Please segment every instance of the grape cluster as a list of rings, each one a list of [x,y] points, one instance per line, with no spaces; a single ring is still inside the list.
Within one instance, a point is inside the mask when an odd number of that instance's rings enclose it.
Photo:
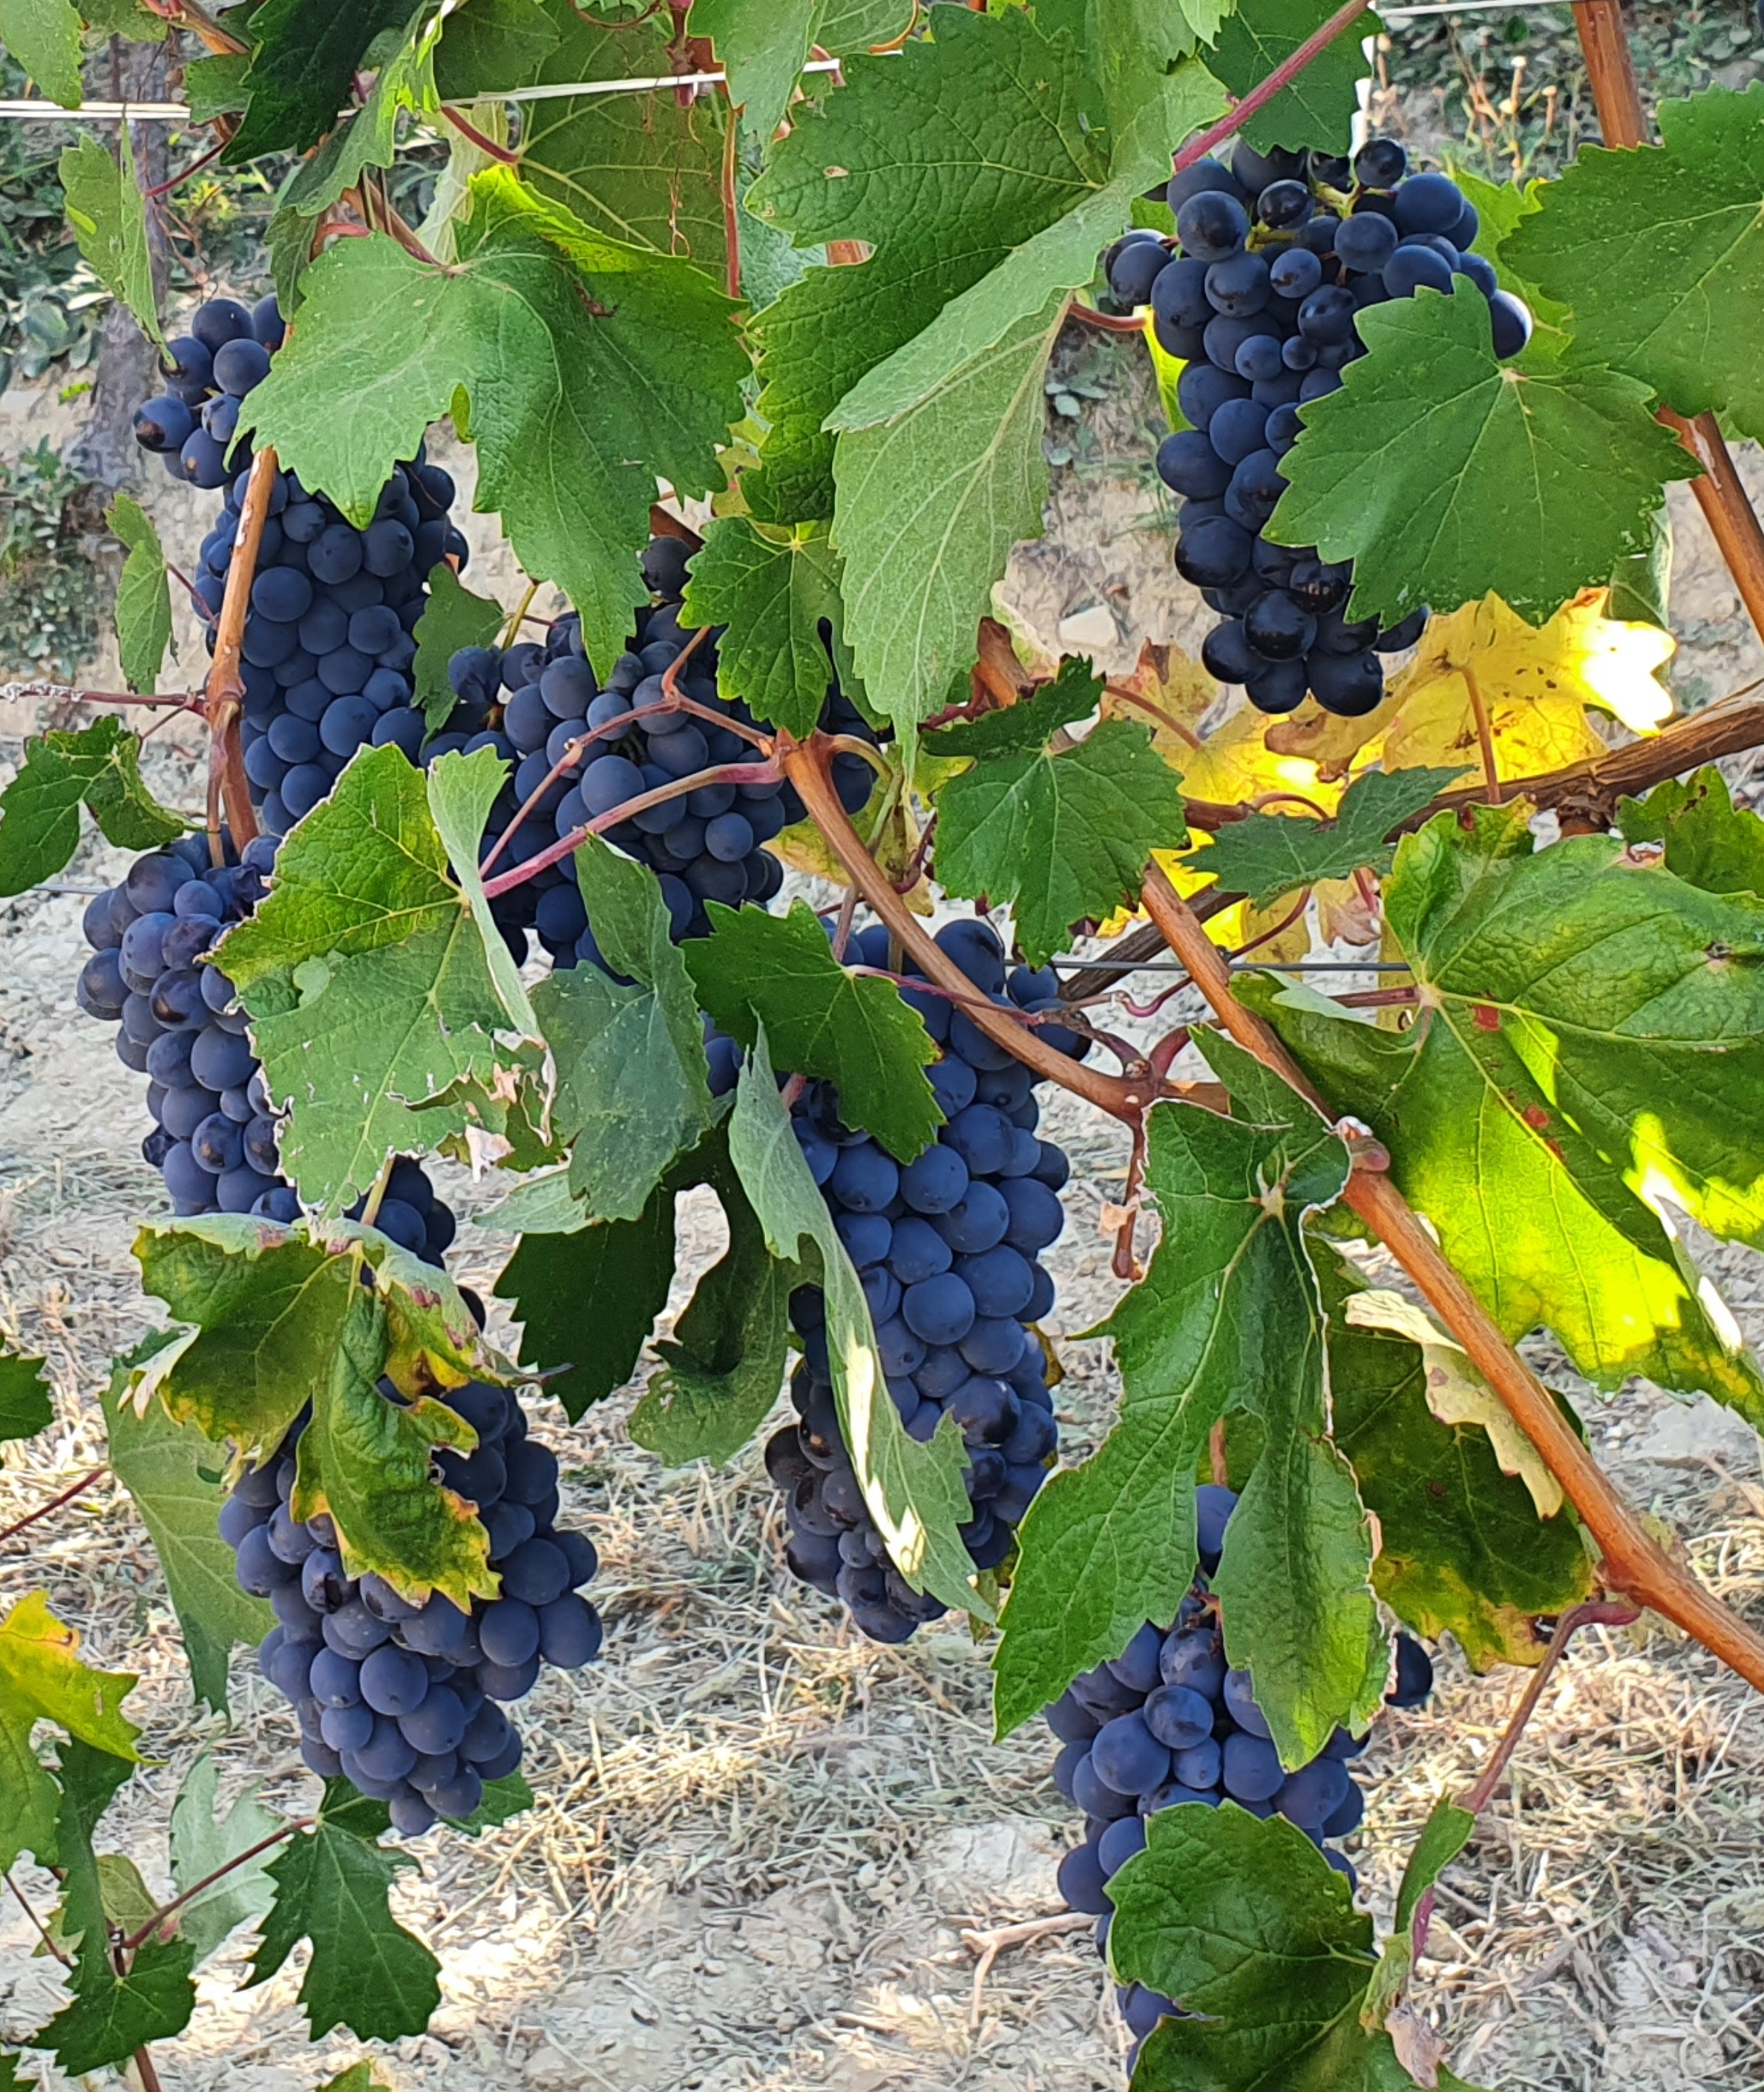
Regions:
[[[924,1442],[948,1414],[960,1425],[970,1461],[964,1479],[973,1513],[962,1535],[979,1570],[1003,1564],[1058,1443],[1044,1352],[1033,1327],[1053,1306],[1054,1283],[1037,1258],[1061,1233],[1065,1213],[1057,1195],[1070,1173],[1063,1152],[1035,1135],[1038,1113],[1031,1073],[948,999],[910,987],[901,992],[944,1052],[927,1073],[946,1120],[936,1142],[903,1168],[873,1139],[841,1123],[837,1093],[824,1082],[806,1085],[792,1113],[797,1139],[865,1289],[888,1390],[910,1436]],[[914,1593],[894,1567],[865,1506],[836,1412],[820,1289],[802,1287],[790,1303],[804,1358],[790,1385],[800,1422],[775,1434],[764,1454],[772,1479],[787,1493],[788,1563],[796,1575],[846,1605],[860,1630],[876,1641],[900,1642],[945,1610],[934,1597]],[[945,927],[936,940],[979,990],[995,1001],[1032,1011],[1048,1008],[1058,992],[1051,974],[1007,970],[1001,943],[985,923],[967,918]],[[854,956],[867,966],[888,967],[888,932],[878,924],[858,933]],[[1078,1055],[1085,1043],[1064,1027],[1042,1027],[1041,1036]]]
[[[656,600],[638,612],[631,641],[601,687],[585,654],[579,617],[570,612],[551,625],[545,642],[460,651],[448,671],[458,702],[441,732],[426,743],[422,715],[410,707],[388,711],[374,730],[375,741],[396,741],[413,759],[491,746],[514,771],[489,816],[485,848],[491,850],[527,801],[539,794],[497,859],[495,871],[510,871],[616,806],[714,765],[759,760],[759,751],[737,733],[674,705],[662,681],[695,638],[679,617],[690,550],[681,539],[659,537],[646,550],[642,571]],[[608,832],[608,841],[657,872],[677,939],[707,934],[706,901],[766,903],[780,890],[784,867],[762,846],[803,816],[798,796],[787,783],[705,784],[636,815]],[[518,956],[530,927],[559,966],[599,961],[576,883],[573,859],[567,857],[493,901],[493,913]],[[717,688],[717,631],[699,639],[677,681],[681,695],[741,726],[755,724],[745,702],[722,699]],[[873,775],[863,759],[841,752],[833,761],[834,780],[847,806],[862,806]],[[870,730],[832,679],[823,723],[829,731],[868,737]],[[573,744],[594,730],[605,730],[577,753]]]
[[[1356,1884],[1352,1862],[1324,1842],[1351,1835],[1364,1818],[1364,1797],[1347,1769],[1365,1744],[1338,1728],[1317,1757],[1291,1774],[1282,1768],[1247,1672],[1228,1668],[1217,1608],[1207,1580],[1218,1567],[1226,1526],[1239,1499],[1230,1490],[1209,1484],[1196,1489],[1195,1508],[1200,1571],[1170,1627],[1145,1624],[1119,1656],[1079,1676],[1044,1715],[1061,1747],[1052,1774],[1060,1793],[1086,1814],[1085,1839],[1060,1862],[1058,1889],[1071,1909],[1098,1916],[1097,1944],[1105,1949],[1113,1911],[1105,1885],[1147,1842],[1145,1818],[1165,1808],[1189,1804],[1214,1808],[1227,1798],[1258,1818],[1282,1814],[1317,1843],[1331,1867]],[[1431,1660],[1416,1642],[1398,1636],[1396,1686],[1389,1704],[1416,1705],[1433,1688]],[[1174,2001],[1135,1983],[1118,1994],[1122,2016],[1137,2040],[1144,2040],[1161,2018],[1179,2011]]]
[[[412,635],[426,604],[426,577],[445,557],[464,567],[467,542],[447,518],[455,490],[449,474],[420,459],[394,469],[366,529],[357,530],[325,496],[309,494],[291,472],[274,478],[244,631],[242,742],[246,776],[265,830],[279,836],[322,800],[357,749],[374,740],[383,714],[409,710],[416,643]],[[136,412],[136,439],[164,455],[174,476],[226,492],[221,514],[202,542],[193,591],[212,620],[220,611],[251,460],[249,439],[235,436],[241,401],[266,374],[283,330],[273,298],[249,312],[230,299],[215,299],[198,308],[189,335],[171,344],[171,390]],[[211,621],[206,641],[212,653],[217,631]]]
[[[243,1476],[220,1511],[220,1532],[236,1552],[236,1577],[246,1592],[269,1599],[278,1620],[259,1648],[262,1673],[298,1709],[304,1761],[321,1778],[346,1777],[365,1795],[387,1802],[394,1826],[406,1835],[421,1835],[439,1818],[469,1818],[479,1806],[484,1783],[510,1774],[521,1761],[522,1740],[503,1708],[531,1692],[543,1662],[575,1670],[598,1655],[603,1635],[599,1614],[578,1593],[596,1575],[598,1554],[585,1535],[557,1528],[559,1462],[549,1450],[529,1437],[525,1412],[512,1393],[475,1381],[439,1397],[477,1430],[474,1451],[441,1450],[435,1462],[442,1482],[473,1504],[490,1536],[490,1563],[501,1575],[501,1596],[464,1611],[439,1593],[413,1606],[378,1575],[347,1575],[330,1515],[297,1521],[290,1511],[300,1419],[274,1456]]]
[[[1177,221],[1178,252],[1151,232],[1132,233],[1110,251],[1107,268],[1112,296],[1127,307],[1148,303],[1159,344],[1183,363],[1177,397],[1189,426],[1166,438],[1157,455],[1159,475],[1182,499],[1175,565],[1225,619],[1206,638],[1202,659],[1220,682],[1245,686],[1252,702],[1267,714],[1287,714],[1312,694],[1327,711],[1351,718],[1372,711],[1385,694],[1383,655],[1414,645],[1426,620],[1425,607],[1390,629],[1347,616],[1353,568],[1262,535],[1288,483],[1281,464],[1302,434],[1301,407],[1341,387],[1342,368],[1365,352],[1355,322],[1364,308],[1426,290],[1484,296],[1496,355],[1515,356],[1530,340],[1532,318],[1521,301],[1499,289],[1493,266],[1470,249],[1479,231],[1478,214],[1455,184],[1439,173],[1411,174],[1401,145],[1375,140],[1349,162],[1294,153],[1261,157],[1237,141],[1230,166],[1205,159],[1172,179],[1167,197]]]
[[[115,1050],[125,1065],[149,1077],[148,1109],[156,1124],[142,1144],[145,1160],[161,1172],[176,1213],[247,1212],[289,1224],[300,1215],[297,1195],[279,1173],[277,1122],[231,980],[206,957],[229,927],[252,913],[275,859],[276,840],[260,836],[240,856],[223,836],[223,865],[214,867],[206,837],[191,835],[137,858],[119,885],[93,897],[84,911],[84,932],[93,953],[80,975],[76,997],[87,1015],[119,1025]],[[404,1248],[436,1265],[455,1235],[455,1218],[414,1161],[394,1165],[375,1224]]]

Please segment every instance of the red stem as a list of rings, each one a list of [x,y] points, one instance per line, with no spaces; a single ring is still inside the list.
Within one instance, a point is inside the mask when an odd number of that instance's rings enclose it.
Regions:
[[[1143,331],[1142,322],[1137,317],[1110,315],[1075,300],[1068,305],[1067,317],[1099,331],[1112,333],[1139,333]]]
[[[312,1825],[313,1818],[300,1818],[290,1820],[244,1852],[233,1857],[156,1910],[148,1921],[119,1943],[122,1952],[137,1951],[177,1910],[217,1882],[266,1850]]]
[[[572,832],[543,852],[484,885],[485,897],[491,900],[537,876],[538,873],[571,854],[590,834],[599,835],[656,805],[702,788],[721,784],[746,784],[779,782],[784,774],[776,759],[763,762],[715,766],[634,797]]]
[[[443,104],[441,113],[448,123],[479,150],[499,164],[512,168],[519,168],[520,154],[490,139],[452,106]]]
[[[90,1471],[77,1481],[51,1499],[0,1532],[0,1542],[9,1539],[75,1498],[102,1479],[110,1472],[107,1466],[102,1465]]]
[[[1181,173],[1207,157],[1292,83],[1307,67],[1369,9],[1371,0],[1349,0],[1263,81],[1237,102],[1228,115],[1187,143],[1174,157],[1174,172]]]

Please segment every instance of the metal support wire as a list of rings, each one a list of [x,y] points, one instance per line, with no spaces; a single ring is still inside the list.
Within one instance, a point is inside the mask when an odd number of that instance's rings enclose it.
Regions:
[[[41,97],[0,100],[0,120],[73,123],[139,122],[188,123],[192,117],[188,106],[178,103],[91,101],[71,110]],[[520,102],[594,97],[722,85],[728,76],[720,68],[682,74],[522,87],[472,97],[458,105],[464,107],[478,100]],[[1567,9],[1572,0],[1428,0],[1426,4],[1381,7],[1379,12],[1384,23],[1487,11],[1518,12],[1545,7]],[[843,60],[813,59],[802,66],[803,76],[838,72]],[[898,48],[876,55],[899,56]]]

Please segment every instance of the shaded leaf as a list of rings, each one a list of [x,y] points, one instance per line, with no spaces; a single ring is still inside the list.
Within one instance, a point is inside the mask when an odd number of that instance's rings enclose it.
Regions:
[[[1099,688],[1084,662],[1070,661],[1056,684],[1022,703],[933,735],[927,747],[936,757],[975,755],[972,767],[944,783],[937,796],[936,875],[947,893],[1010,906],[1023,955],[1033,966],[1071,946],[1075,923],[1108,918],[1121,904],[1136,904],[1144,864],[1153,849],[1179,847],[1187,833],[1178,776],[1155,751],[1149,728],[1123,720],[1102,720],[1074,746],[1053,751],[1048,744],[1056,728],[1096,709]]]
[[[216,1520],[226,1493],[213,1473],[217,1463],[214,1449],[195,1425],[179,1425],[156,1403],[141,1416],[132,1403],[121,1399],[127,1370],[113,1377],[112,1398],[105,1409],[110,1466],[136,1507],[153,1541],[181,1629],[194,1694],[219,1714],[227,1712],[228,1662],[232,1645],[259,1643],[275,1622],[268,1604],[240,1590],[235,1573],[235,1553],[217,1530]]]
[[[468,590],[444,561],[430,571],[427,602],[412,634],[418,649],[413,672],[415,688],[413,702],[422,710],[428,730],[439,731],[458,702],[447,675],[452,655],[464,649],[491,646],[505,618],[500,604]]]
[[[1364,1503],[1378,1519],[1381,1545],[1373,1566],[1373,1586],[1399,1618],[1429,1640],[1451,1631],[1477,1671],[1500,1662],[1530,1664],[1541,1659],[1545,1645],[1533,1622],[1568,1610],[1594,1588],[1593,1565],[1571,1509],[1542,1519],[1523,1480],[1503,1472],[1485,1430],[1442,1424],[1429,1408],[1426,1361],[1418,1346],[1391,1330],[1355,1325],[1345,1312],[1362,1283],[1336,1251],[1312,1244],[1329,1319],[1328,1354],[1334,1441],[1353,1467]]]
[[[763,1028],[773,1049],[793,1074],[832,1081],[837,1087],[845,1123],[870,1133],[901,1162],[908,1162],[934,1139],[943,1117],[923,1069],[939,1057],[921,1017],[907,1005],[893,982],[854,975],[834,957],[824,927],[806,902],[798,899],[782,918],[754,907],[707,906],[712,934],[683,948],[698,1000],[719,1027],[749,1050]]]
[[[569,1184],[590,1219],[635,1221],[675,1158],[693,1148],[718,1115],[711,1092],[702,1023],[686,963],[673,939],[667,905],[655,874],[590,835],[575,853],[578,883],[596,943],[612,971],[633,979],[624,985],[594,965],[556,970],[535,992],[534,1003],[559,1070],[555,1123],[560,1139],[572,1143]]]
[[[675,1259],[674,1192],[659,1186],[636,1220],[584,1225],[569,1233],[525,1233],[496,1282],[495,1297],[508,1301],[523,1331],[520,1355],[523,1364],[537,1372],[566,1368],[546,1383],[573,1423],[631,1378],[655,1321],[668,1300]]]
[[[1666,869],[1689,884],[1713,893],[1764,896],[1764,821],[1751,810],[1734,806],[1726,778],[1711,765],[1687,780],[1671,780],[1655,788],[1644,801],[1625,800],[1619,806],[1616,826],[1630,844],[1653,841],[1663,845]]]
[[[1380,35],[1383,24],[1370,12],[1355,22],[1290,85],[1247,121],[1242,134],[1256,152],[1311,148],[1334,155],[1349,151],[1353,121],[1359,110],[1359,84],[1369,71],[1361,48],[1364,38]],[[1226,16],[1208,63],[1234,98],[1241,98],[1269,76],[1338,11],[1331,0],[1257,0],[1253,7],[1238,6]]]
[[[411,0],[362,0],[360,5],[339,8],[333,0],[266,0],[251,17],[250,31],[255,46],[242,82],[248,100],[245,114],[223,157],[234,165],[268,152],[305,153],[335,127],[339,110],[348,105],[357,71],[376,37],[387,31],[402,28],[412,16]]]
[[[0,1355],[0,1441],[27,1439],[44,1429],[53,1421],[54,1411],[49,1389],[44,1382],[45,1359],[32,1355],[9,1352]]]
[[[140,737],[106,714],[82,729],[52,731],[26,741],[23,765],[0,796],[0,897],[17,893],[60,872],[70,861],[80,841],[79,807],[84,802],[107,840],[123,849],[142,852],[169,842],[186,832],[184,822],[154,802],[139,777]]]
[[[115,611],[119,659],[130,689],[153,693],[173,633],[167,567],[158,537],[150,519],[131,496],[119,492],[106,514],[107,525],[128,551],[118,582]]]
[[[120,146],[115,156],[96,139],[88,136],[63,149],[58,170],[66,197],[67,211],[81,253],[100,281],[130,311],[145,333],[163,347],[165,338],[158,317],[144,200],[137,186],[132,140],[126,122],[120,126]]]

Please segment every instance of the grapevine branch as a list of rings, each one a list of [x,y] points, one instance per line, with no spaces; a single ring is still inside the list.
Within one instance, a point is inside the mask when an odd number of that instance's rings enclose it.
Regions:
[[[1356,1169],[1349,1179],[1345,1199],[1385,1244],[1489,1383],[1563,1488],[1601,1550],[1606,1585],[1671,1621],[1759,1690],[1764,1692],[1764,1640],[1669,1558],[1645,1531],[1632,1510],[1562,1414],[1555,1401],[1493,1320],[1387,1175]],[[1334,1117],[1269,1025],[1235,998],[1225,961],[1156,863],[1148,868],[1144,904],[1230,1037],[1273,1071],[1332,1123]]]
[[[932,937],[865,846],[841,804],[830,778],[830,749],[818,741],[785,747],[782,758],[784,772],[795,787],[809,815],[863,897],[929,982],[960,997],[971,993],[972,985]],[[1142,1079],[1110,1076],[1072,1061],[995,1005],[972,1010],[975,1024],[1042,1078],[1076,1093],[1116,1118],[1133,1125],[1162,1087],[1148,1074]]]
[[[241,666],[245,621],[278,463],[275,450],[267,447],[257,451],[249,471],[217,627],[215,648],[207,685],[207,714],[211,737],[207,826],[215,862],[220,862],[220,823],[223,803],[235,848],[242,849],[258,832],[244,770],[240,725],[244,694]]]
[[[1663,406],[1658,417],[1675,431],[1704,470],[1691,486],[1755,626],[1764,635],[1764,529],[1749,499],[1714,414],[1709,412],[1688,419]],[[1575,0],[1573,11],[1605,142],[1611,148],[1639,149],[1652,141],[1619,0]]]

